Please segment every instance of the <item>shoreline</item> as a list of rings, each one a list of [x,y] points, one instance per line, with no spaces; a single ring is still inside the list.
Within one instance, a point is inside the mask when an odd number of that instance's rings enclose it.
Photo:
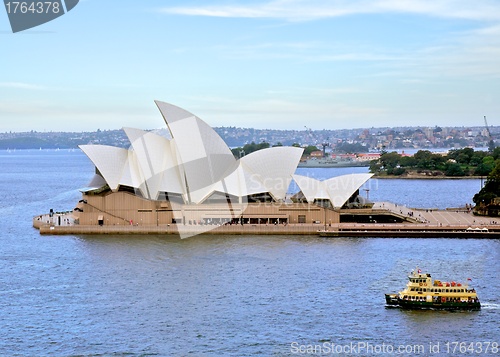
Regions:
[[[345,222],[325,224],[325,220],[305,223],[270,224],[253,224],[199,225],[183,224],[131,225],[127,224],[115,225],[88,225],[70,224],[71,212],[61,214],[61,219],[53,220],[50,225],[47,217],[35,216],[33,220],[33,227],[39,230],[41,235],[132,235],[136,234],[177,235],[183,237],[201,234],[206,235],[302,235],[336,237],[439,238],[500,238],[500,222],[498,218],[475,216],[470,210],[457,208],[439,209],[420,209],[401,206],[388,202],[377,202],[371,210],[346,210],[345,214],[377,215],[386,214],[401,218],[406,218],[405,222],[377,222],[371,219],[370,223],[352,222]]]
[[[369,226],[365,224],[341,224],[325,227],[321,224],[307,225],[292,224],[286,225],[233,225],[219,226],[210,230],[206,230],[201,227],[182,227],[180,231],[176,225],[163,226],[59,226],[43,225],[38,228],[41,235],[167,235],[188,236],[203,235],[295,235],[346,238],[352,237],[377,238],[441,238],[474,239],[478,238],[487,239],[500,239],[500,226],[482,226],[483,231],[478,227],[470,229],[467,225],[441,226],[431,226],[427,224],[376,224]]]
[[[389,175],[385,175],[381,176],[375,175],[370,179],[421,179],[438,180],[442,180],[446,179],[453,180],[476,179],[482,179],[486,180],[486,176],[439,176],[417,175],[408,175],[410,176],[404,175],[399,176]]]

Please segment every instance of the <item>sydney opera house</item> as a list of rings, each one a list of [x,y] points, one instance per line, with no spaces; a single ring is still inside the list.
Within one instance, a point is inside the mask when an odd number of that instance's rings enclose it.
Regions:
[[[226,224],[293,224],[317,222],[339,223],[340,209],[348,205],[356,204],[361,186],[370,178],[372,174],[354,174],[336,177],[323,181],[294,174],[304,149],[293,147],[274,147],[257,151],[237,159],[219,135],[201,119],[185,110],[167,103],[155,101],[167,125],[166,135],[150,131],[128,128],[123,128],[131,144],[129,149],[102,145],[81,145],[81,149],[95,165],[95,175],[87,187],[81,189],[82,198],[72,212],[74,224],[81,226],[107,226],[126,225],[157,226],[208,226]],[[293,179],[300,191],[292,195],[288,191]]]

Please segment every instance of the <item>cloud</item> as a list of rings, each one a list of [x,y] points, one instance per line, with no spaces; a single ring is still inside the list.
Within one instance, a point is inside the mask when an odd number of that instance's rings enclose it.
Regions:
[[[262,18],[281,19],[289,21],[304,21],[358,14],[395,13],[401,13],[418,14],[437,17],[477,20],[500,20],[500,2],[489,0],[479,2],[466,0],[445,0],[441,1],[429,0],[360,0],[356,1],[334,0],[313,1],[305,0],[275,0],[256,4],[226,5],[188,6],[170,7],[164,7],[158,10],[163,13],[179,15],[234,18]]]
[[[35,84],[26,83],[20,82],[0,82],[0,88],[22,89],[33,90],[44,90],[48,89],[47,87]]]

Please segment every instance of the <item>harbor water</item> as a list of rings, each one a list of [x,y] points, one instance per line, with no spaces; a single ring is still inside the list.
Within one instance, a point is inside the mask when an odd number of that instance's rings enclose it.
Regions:
[[[322,238],[315,236],[198,236],[183,240],[172,236],[41,236],[32,226],[32,216],[50,211],[71,210],[81,197],[78,188],[85,187],[93,176],[94,167],[80,151],[18,151],[0,151],[1,218],[0,283],[0,356],[199,356],[382,355],[499,355],[500,339],[499,325],[500,311],[500,241],[484,239],[430,239]],[[406,283],[406,275],[417,266],[439,280],[471,281],[482,302],[482,310],[474,312],[408,311],[385,307],[384,293],[400,291]],[[440,208],[464,206],[480,188],[480,180],[372,180],[360,192],[375,201],[387,201],[418,208]],[[300,169],[297,173],[323,179],[340,174],[366,172],[367,168],[343,168],[339,169]]]

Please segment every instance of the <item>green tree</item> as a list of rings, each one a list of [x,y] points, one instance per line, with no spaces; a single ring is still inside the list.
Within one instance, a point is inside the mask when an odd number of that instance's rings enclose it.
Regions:
[[[239,147],[231,149],[231,151],[234,157],[237,158],[241,158],[239,157],[244,156],[244,152],[242,147]]]
[[[494,159],[495,160],[499,159],[500,157],[500,147],[496,147],[492,152],[491,155]]]
[[[492,156],[487,156],[485,157],[484,157],[481,163],[477,165],[476,169],[474,170],[474,174],[478,176],[487,176],[492,171],[495,166],[495,162]]]
[[[316,146],[310,145],[308,146],[304,149],[304,151],[303,155],[310,155],[312,151],[317,151],[319,150]]]
[[[445,165],[445,175],[448,176],[463,176],[466,174],[465,173],[460,164],[452,162],[447,162]]]
[[[372,160],[371,162],[370,160],[369,171],[372,173],[379,173],[381,170],[382,165],[381,164],[379,160]]]
[[[485,185],[483,187],[473,198],[474,203],[479,204],[490,204],[492,199],[500,196],[500,160],[497,160],[494,169],[490,173],[487,178]]]
[[[439,154],[435,154],[427,150],[420,150],[415,153],[414,157],[416,161],[416,167],[418,168],[431,170],[440,169],[444,169],[444,163],[446,162],[446,158]]]
[[[470,160],[470,164],[473,166],[477,166],[483,162],[483,160],[488,154],[487,152],[479,150],[475,151],[474,152],[474,153]]]
[[[388,174],[391,174],[395,167],[396,168],[399,164],[399,162],[401,158],[401,155],[394,151],[393,152],[389,152],[382,155],[381,155],[380,159],[380,163],[381,163],[383,168],[388,171]]]
[[[400,160],[400,165],[401,167],[412,168],[416,167],[417,163],[417,160],[412,156],[402,156]]]
[[[406,173],[406,169],[402,167],[398,167],[393,170],[393,175],[398,176],[402,175]]]
[[[461,149],[451,150],[450,151],[447,156],[452,159],[461,164],[466,165],[470,164],[470,162],[475,153],[473,149],[471,148],[465,148]]]
[[[419,168],[425,169],[429,169],[431,165],[431,161],[432,153],[428,150],[420,150],[414,154],[414,158],[416,161],[416,166]]]
[[[245,144],[242,149],[242,147],[234,148],[231,151],[236,158],[239,158],[243,156],[251,153],[255,151],[256,151],[271,147],[269,143],[264,142],[257,144],[254,142],[249,143],[251,144]]]

